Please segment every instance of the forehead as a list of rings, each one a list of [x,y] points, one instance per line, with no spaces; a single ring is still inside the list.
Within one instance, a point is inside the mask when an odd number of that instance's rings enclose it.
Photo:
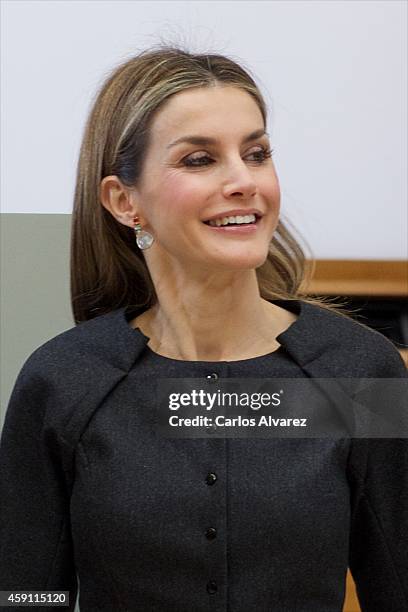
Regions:
[[[151,128],[153,140],[166,142],[183,134],[207,132],[202,135],[217,135],[222,128],[231,128],[235,133],[238,127],[243,133],[263,126],[263,119],[262,114],[257,104],[250,94],[236,87],[228,86],[217,86],[215,87],[202,87],[180,92],[172,96],[158,112],[153,121]]]

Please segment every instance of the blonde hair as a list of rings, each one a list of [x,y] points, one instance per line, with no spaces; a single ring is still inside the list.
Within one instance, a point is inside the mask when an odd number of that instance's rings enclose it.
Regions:
[[[119,223],[100,202],[100,183],[105,176],[116,175],[126,187],[135,187],[141,176],[146,152],[149,146],[150,129],[156,113],[167,99],[175,94],[189,89],[227,85],[239,88],[251,95],[261,111],[265,127],[267,123],[267,106],[254,80],[246,70],[230,58],[217,54],[194,54],[180,48],[165,44],[141,52],[113,70],[97,93],[86,124],[78,162],[71,231],[71,302],[75,322],[78,323],[128,305],[142,312],[157,303],[156,292],[144,258],[135,243],[134,230]],[[267,259],[256,271],[261,296],[266,299],[304,300],[343,313],[339,304],[331,304],[329,298],[302,295],[300,288],[312,271],[306,262],[303,248],[281,218],[271,241]]]

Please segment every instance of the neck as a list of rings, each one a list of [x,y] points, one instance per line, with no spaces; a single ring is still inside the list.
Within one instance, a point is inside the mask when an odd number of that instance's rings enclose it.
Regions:
[[[149,345],[151,349],[158,353],[174,359],[208,361],[244,359],[267,353],[277,349],[279,345],[276,341],[276,336],[288,326],[288,313],[280,308],[261,298],[255,270],[228,273],[228,280],[219,274],[207,277],[205,282],[199,281],[195,283],[190,280],[181,288],[170,278],[154,283],[159,303],[136,319],[134,325],[138,327],[150,338]]]

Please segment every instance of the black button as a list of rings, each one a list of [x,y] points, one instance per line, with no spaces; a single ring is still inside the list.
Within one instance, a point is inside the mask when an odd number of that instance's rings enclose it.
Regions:
[[[212,485],[216,482],[217,478],[217,475],[214,473],[209,473],[206,478],[206,481],[207,485]]]
[[[207,529],[205,534],[207,538],[207,539],[211,540],[215,539],[217,534],[217,530],[215,528],[211,527]]]
[[[217,583],[214,581],[212,580],[207,583],[207,589],[208,593],[212,594],[216,593],[217,589]]]
[[[217,373],[212,373],[208,375],[207,374],[207,379],[211,380],[209,381],[214,381],[218,380],[219,377]]]

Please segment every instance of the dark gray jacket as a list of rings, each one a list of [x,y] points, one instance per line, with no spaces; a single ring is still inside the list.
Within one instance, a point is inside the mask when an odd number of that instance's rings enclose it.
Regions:
[[[205,377],[214,372],[222,377],[406,378],[405,365],[392,343],[380,334],[333,313],[303,302],[274,302],[299,314],[297,321],[277,338],[283,348],[266,356],[231,362],[183,362],[156,355],[147,345],[147,337],[127,324],[135,313],[123,308],[78,325],[45,343],[27,359],[14,386],[2,433],[0,451],[0,590],[69,590],[72,611],[80,578],[80,612],[104,611],[109,612],[342,612],[347,565],[352,570],[363,612],[403,612],[408,611],[408,439],[166,439],[158,435],[154,425],[155,384],[159,377]]]

